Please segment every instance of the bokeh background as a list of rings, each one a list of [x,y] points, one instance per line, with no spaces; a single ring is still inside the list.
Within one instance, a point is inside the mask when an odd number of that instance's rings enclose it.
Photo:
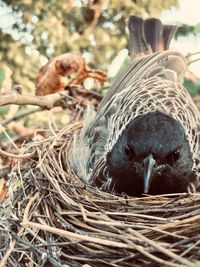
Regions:
[[[189,69],[186,74],[185,81],[185,85],[193,97],[197,96],[200,89],[200,67],[199,63],[200,51],[200,18],[199,16],[200,4],[199,0],[128,0],[124,1],[116,0],[42,0],[38,1],[34,0],[22,0],[18,1],[6,0],[0,0],[0,89],[2,94],[6,93],[16,84],[20,84],[23,89],[23,93],[35,95],[35,80],[41,66],[45,64],[53,57],[62,53],[79,51],[82,54],[90,67],[103,69],[109,74],[109,84],[115,79],[123,65],[128,63],[127,49],[128,45],[126,22],[130,14],[138,15],[144,18],[154,16],[162,19],[163,22],[178,24],[180,26],[172,43],[172,47],[181,51],[186,57],[188,61]],[[67,110],[56,108],[52,111],[43,111],[38,114],[32,114],[17,121],[12,121],[6,125],[6,131],[10,136],[15,137],[22,133],[26,136],[33,132],[37,128],[48,128],[49,122],[47,118],[53,118],[56,124],[63,126],[69,121]],[[0,107],[0,120],[4,121],[10,118],[17,113],[24,109],[30,109],[33,107],[27,106],[20,106],[10,105],[8,106]],[[0,135],[1,143],[8,140],[3,131]],[[97,88],[103,95],[106,91],[106,88]]]

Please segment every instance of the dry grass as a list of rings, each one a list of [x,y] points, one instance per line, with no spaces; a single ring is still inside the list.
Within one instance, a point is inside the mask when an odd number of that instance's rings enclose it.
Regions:
[[[0,253],[1,261],[0,266],[16,267],[21,266],[53,266],[57,267],[70,266],[122,266],[171,266],[175,267],[188,266],[200,266],[200,194],[189,195],[185,194],[168,195],[139,198],[131,198],[127,196],[116,196],[102,192],[85,184],[76,175],[72,173],[67,162],[67,158],[74,132],[81,128],[81,123],[75,123],[58,132],[52,131],[52,136],[46,139],[35,140],[24,147],[24,154],[30,156],[17,161],[11,173],[11,183],[8,200],[1,204],[0,215]],[[21,179],[21,186],[13,193],[13,184]]]

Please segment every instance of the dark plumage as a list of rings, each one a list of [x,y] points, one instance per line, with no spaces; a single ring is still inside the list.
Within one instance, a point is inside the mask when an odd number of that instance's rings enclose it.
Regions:
[[[129,18],[130,44],[130,54],[133,61],[124,73],[115,82],[102,102],[98,110],[89,109],[81,133],[74,143],[70,157],[71,165],[78,174],[91,184],[103,190],[116,193],[126,193],[130,195],[139,196],[144,193],[155,194],[195,191],[199,187],[200,159],[199,140],[200,114],[188,93],[181,84],[181,77],[185,70],[185,58],[177,52],[163,51],[168,48],[171,39],[177,27],[169,25],[163,25],[158,19],[149,19],[144,21],[140,18],[133,16]]]
[[[150,154],[155,161],[151,177],[152,181],[153,181],[148,193],[153,194],[176,192],[186,191],[188,183],[184,181],[184,177],[191,176],[192,172],[192,156],[189,145],[184,132],[182,125],[177,121],[165,114],[158,112],[151,112],[144,115],[140,115],[129,123],[127,127],[120,136],[110,153],[107,156],[107,163],[109,174],[114,177],[112,186],[118,192],[126,192],[127,194],[140,196],[144,191],[144,183],[145,161]],[[167,167],[171,166],[176,170],[177,175]]]

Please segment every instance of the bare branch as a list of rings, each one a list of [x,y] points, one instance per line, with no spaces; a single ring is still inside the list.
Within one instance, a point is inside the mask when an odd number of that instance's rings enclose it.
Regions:
[[[12,92],[8,94],[2,95],[0,95],[0,106],[3,106],[11,104],[20,105],[30,105],[39,106],[43,108],[50,109],[57,106],[65,106],[69,107],[73,105],[78,103],[78,101],[72,97],[69,96],[67,91],[63,91],[62,93],[57,93],[44,96],[37,96],[25,95],[17,94],[16,92]]]
[[[39,107],[32,109],[27,111],[27,110],[21,112],[21,111],[16,113],[14,116],[8,119],[2,121],[1,124],[3,126],[4,126],[10,123],[11,122],[18,120],[24,117],[34,113],[38,112],[42,110],[42,108],[37,108]]]

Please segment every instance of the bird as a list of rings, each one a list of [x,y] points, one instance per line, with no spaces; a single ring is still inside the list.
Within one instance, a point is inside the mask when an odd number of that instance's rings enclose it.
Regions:
[[[157,18],[142,19],[136,16],[130,16],[128,21],[129,37],[129,49],[131,62],[125,71],[117,78],[100,104],[96,111],[92,106],[88,107],[81,132],[76,134],[69,156],[70,165],[75,173],[88,184],[106,192],[119,195],[125,194],[131,196],[140,197],[147,194],[152,195],[169,194],[186,192],[193,193],[199,190],[200,180],[200,113],[188,92],[183,85],[183,78],[186,67],[186,60],[181,53],[169,49],[170,42],[177,29],[175,25],[165,25]]]

